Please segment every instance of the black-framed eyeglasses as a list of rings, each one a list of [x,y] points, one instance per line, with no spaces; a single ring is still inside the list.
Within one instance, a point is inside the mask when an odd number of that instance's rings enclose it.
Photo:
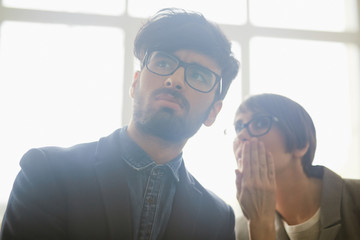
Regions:
[[[235,122],[234,126],[236,135],[238,135],[245,127],[251,137],[259,137],[265,135],[269,132],[272,127],[273,123],[280,121],[274,116],[269,115],[265,115],[263,116],[257,116],[252,119],[248,122],[247,123],[243,123],[240,121]]]
[[[221,77],[217,74],[207,68],[197,64],[184,62],[177,58],[177,57],[162,51],[152,51],[154,52],[147,53],[144,59],[143,65],[145,65],[148,70],[153,73],[162,76],[168,76],[173,74],[180,67],[184,67],[184,79],[187,84],[192,88],[200,92],[207,93],[213,90],[217,83],[220,82],[220,94],[221,92]]]

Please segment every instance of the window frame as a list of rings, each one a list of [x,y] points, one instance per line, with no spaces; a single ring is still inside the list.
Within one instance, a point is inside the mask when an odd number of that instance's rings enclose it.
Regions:
[[[350,81],[350,97],[352,105],[352,122],[354,133],[354,146],[352,146],[350,155],[355,159],[351,162],[357,170],[359,178],[360,176],[360,163],[354,160],[360,158],[360,149],[355,146],[360,145],[360,103],[360,74],[359,70],[360,48],[360,36],[359,25],[355,31],[335,32],[307,30],[277,28],[256,26],[252,24],[249,18],[249,0],[247,0],[247,14],[245,24],[241,25],[219,24],[219,27],[223,30],[230,40],[239,43],[241,50],[241,55],[240,59],[241,65],[241,99],[250,94],[250,86],[251,82],[250,69],[250,41],[255,37],[264,37],[286,39],[311,40],[337,42],[356,46],[356,49],[350,50],[354,65],[349,67],[352,73]],[[147,18],[141,18],[133,17],[128,14],[128,0],[125,0],[125,11],[122,15],[116,16],[111,16],[95,14],[64,12],[14,8],[4,7],[1,0],[0,1],[0,28],[4,21],[14,21],[62,24],[84,26],[99,26],[119,28],[124,32],[124,66],[123,79],[128,80],[123,82],[123,92],[122,124],[126,123],[130,120],[132,111],[132,101],[128,94],[131,84],[130,79],[133,79],[136,65],[136,60],[133,55],[133,41],[139,28]],[[356,9],[357,15],[355,21],[360,23],[360,4],[358,3]],[[5,208],[4,203],[0,203],[0,217]],[[1,43],[1,34],[0,36],[0,45]]]

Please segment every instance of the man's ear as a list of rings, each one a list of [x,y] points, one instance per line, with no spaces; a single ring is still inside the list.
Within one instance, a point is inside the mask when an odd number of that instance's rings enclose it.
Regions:
[[[129,93],[132,98],[134,98],[135,90],[138,83],[138,81],[140,77],[140,71],[136,71],[134,74],[134,76],[131,86],[129,90]]]
[[[207,126],[211,126],[214,122],[216,118],[222,107],[222,100],[219,100],[215,102],[212,107],[209,114],[207,119],[205,120],[204,125]]]
[[[309,143],[307,143],[306,146],[300,149],[295,149],[293,153],[295,157],[299,158],[301,159],[307,152],[309,148]]]

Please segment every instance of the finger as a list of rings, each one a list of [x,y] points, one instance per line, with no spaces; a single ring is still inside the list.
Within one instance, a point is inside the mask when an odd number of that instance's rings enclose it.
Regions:
[[[240,142],[238,138],[235,138],[233,142],[233,150],[234,154],[238,169],[242,172],[242,167],[241,150],[242,148],[240,146]]]
[[[240,142],[238,138],[235,138],[233,142],[233,149],[234,155],[237,161],[240,157],[240,154],[241,150],[240,146]]]
[[[273,157],[271,153],[267,153],[267,171],[269,182],[275,184],[275,170],[274,161]]]
[[[259,160],[258,147],[258,143],[257,139],[251,139],[250,142],[250,159],[251,176],[252,176],[254,180],[259,180]]]
[[[236,178],[236,189],[237,187],[236,197],[240,206],[244,216],[248,219],[248,214],[246,213],[246,209],[244,207],[242,203],[241,197],[243,193],[242,190],[242,186],[243,180],[242,182],[243,176],[243,174],[237,169],[235,170]]]
[[[249,142],[245,142],[242,147],[242,152],[241,150],[242,157],[241,155],[242,163],[242,172],[243,176],[242,177],[243,181],[248,181],[251,177],[250,160],[250,146]]]
[[[242,178],[243,176],[241,172],[237,169],[235,171],[236,179],[235,183],[236,185],[237,193],[236,195],[238,200],[240,200],[239,198],[241,193],[242,187]]]
[[[259,171],[260,179],[267,179],[268,177],[268,172],[267,159],[264,143],[259,141],[258,147],[259,147],[258,151],[259,157]]]
[[[233,141],[233,147],[234,153],[236,151],[239,146],[239,139],[237,138],[236,137]]]
[[[243,172],[243,160],[242,159],[238,159],[237,164],[238,170],[241,172]]]

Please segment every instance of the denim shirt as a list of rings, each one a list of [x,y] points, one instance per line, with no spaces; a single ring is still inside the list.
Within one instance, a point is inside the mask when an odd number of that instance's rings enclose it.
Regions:
[[[145,151],[144,151],[127,135],[127,126],[121,130],[120,135],[122,142],[122,146],[124,154],[123,159],[129,166],[127,173],[127,181],[130,193],[131,207],[132,208],[134,240],[152,240],[161,239],[164,233],[169,220],[176,188],[176,184],[179,180],[179,169],[182,163],[182,154],[165,164],[156,164]]]

